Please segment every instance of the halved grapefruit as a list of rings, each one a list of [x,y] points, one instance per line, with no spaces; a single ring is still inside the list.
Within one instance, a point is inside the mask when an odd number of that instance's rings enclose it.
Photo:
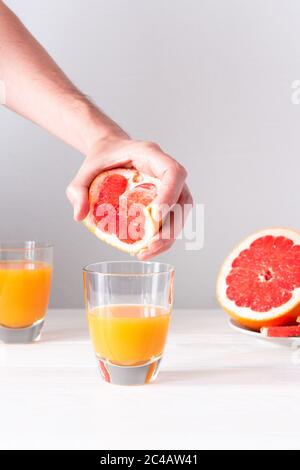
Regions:
[[[272,228],[260,231],[250,236],[240,243],[225,260],[219,274],[217,285],[217,296],[221,305],[229,315],[242,325],[255,330],[259,330],[263,327],[295,324],[297,318],[300,314],[300,233],[294,230],[282,228]]]
[[[151,204],[158,192],[160,184],[160,180],[132,169],[118,168],[106,171],[97,176],[90,186],[89,193],[90,210],[88,215],[83,222],[86,227],[100,239],[112,245],[117,248],[132,254],[136,254],[147,247],[150,241],[159,229],[159,223],[153,219],[151,211]]]

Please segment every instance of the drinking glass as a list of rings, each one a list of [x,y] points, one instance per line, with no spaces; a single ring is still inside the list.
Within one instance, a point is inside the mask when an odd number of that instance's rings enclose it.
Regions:
[[[129,261],[120,262],[116,261],[90,264],[83,269],[85,301],[90,334],[102,377],[105,381],[115,384],[124,385],[136,385],[152,382],[157,376],[168,332],[173,302],[174,268],[166,263]]]
[[[0,242],[0,341],[7,343],[25,343],[34,341],[39,339],[45,316],[47,310],[51,286],[53,255],[53,248],[51,244],[32,241],[23,241],[19,242]]]

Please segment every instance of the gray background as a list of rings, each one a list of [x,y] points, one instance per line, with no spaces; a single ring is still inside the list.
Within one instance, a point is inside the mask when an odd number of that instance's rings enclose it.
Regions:
[[[291,83],[300,77],[300,2],[283,0],[89,0],[9,0],[6,4],[10,5],[76,84],[135,137],[159,142],[163,148],[184,164],[190,172],[189,181],[196,202],[205,203],[205,249],[195,252],[186,252],[181,241],[167,254],[159,258],[175,264],[177,271],[176,298],[177,306],[209,308],[215,305],[215,280],[220,263],[231,247],[248,233],[267,226],[281,225],[299,228],[299,184],[300,162],[299,152],[300,106],[291,105]],[[82,162],[82,156],[42,130],[1,107],[0,111],[1,193],[1,239],[40,239],[54,241],[56,256],[52,306],[76,307],[82,305],[81,267],[90,262],[112,259],[128,259],[126,255],[98,241],[80,224],[73,222],[71,209],[63,191]]]

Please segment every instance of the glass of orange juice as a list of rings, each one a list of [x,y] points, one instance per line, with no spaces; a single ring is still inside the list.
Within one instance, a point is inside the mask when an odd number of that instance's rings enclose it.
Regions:
[[[121,385],[136,385],[152,382],[157,376],[168,332],[173,302],[174,268],[165,263],[129,261],[119,262],[101,262],[86,266],[83,271],[84,281],[85,301],[90,333],[102,378],[108,382]]]
[[[47,309],[50,293],[52,273],[53,255],[53,248],[51,244],[44,243],[40,243],[33,241],[25,241],[23,242],[0,242],[0,341],[8,343],[25,343],[34,341],[39,339],[45,316]]]

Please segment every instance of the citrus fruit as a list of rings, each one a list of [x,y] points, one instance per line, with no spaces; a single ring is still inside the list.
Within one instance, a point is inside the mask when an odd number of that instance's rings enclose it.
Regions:
[[[279,326],[265,327],[261,328],[261,332],[263,336],[270,337],[276,337],[280,338],[291,337],[299,337],[300,335],[300,326],[298,325],[294,325],[290,326]]]
[[[92,183],[89,190],[89,196],[90,210],[88,215],[83,222],[87,228],[102,240],[124,251],[135,254],[146,248],[150,241],[158,230],[159,225],[153,218],[151,212],[151,204],[157,195],[160,184],[160,180],[132,169],[118,168],[106,171],[97,176]]]
[[[260,231],[248,237],[237,246],[225,260],[219,274],[217,285],[217,296],[221,305],[239,324],[258,331],[262,326],[278,326],[290,324],[294,324],[300,313],[300,233],[290,229],[278,228],[273,228]]]

